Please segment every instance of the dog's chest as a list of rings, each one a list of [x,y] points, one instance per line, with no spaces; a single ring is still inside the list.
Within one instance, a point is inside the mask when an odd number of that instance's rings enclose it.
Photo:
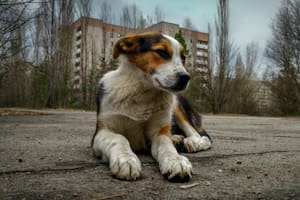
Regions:
[[[136,87],[129,85],[124,85],[120,86],[115,85],[111,90],[106,92],[104,103],[104,111],[115,114],[124,115],[134,120],[139,121],[145,121],[149,119],[153,115],[161,111],[168,110],[172,104],[172,98],[170,94],[163,92],[149,89],[145,89],[140,87]]]
[[[167,96],[160,93],[154,93],[150,91],[140,91],[143,93],[129,93],[125,92],[127,94],[121,94],[125,91],[119,91],[118,95],[115,93],[111,95],[107,95],[107,103],[105,106],[107,111],[111,113],[112,112],[116,114],[124,115],[134,120],[140,121],[144,121],[148,119],[153,115],[161,111],[168,110],[171,104],[171,99]]]

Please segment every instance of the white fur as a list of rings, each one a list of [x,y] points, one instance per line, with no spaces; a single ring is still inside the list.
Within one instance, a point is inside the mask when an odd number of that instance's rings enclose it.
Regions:
[[[163,64],[157,69],[155,74],[151,77],[154,85],[160,89],[162,85],[165,88],[169,88],[176,84],[177,78],[177,76],[176,78],[177,73],[182,72],[187,73],[182,63],[182,61],[180,57],[180,45],[178,41],[173,38],[166,35],[164,35],[171,43],[173,51],[173,55],[170,61],[165,64]]]
[[[188,123],[185,121],[183,121],[177,120],[177,123],[179,126],[183,131],[187,137],[185,138],[184,139],[184,143],[185,149],[189,152],[199,152],[199,151],[208,149],[212,146],[211,142],[207,136],[200,136],[198,132]]]
[[[169,180],[175,176],[184,177],[188,176],[191,177],[192,170],[192,166],[189,160],[185,157],[178,154],[170,138],[165,135],[159,135],[160,129],[171,124],[172,111],[175,101],[174,95],[168,91],[165,91],[157,85],[152,76],[143,72],[127,61],[126,55],[120,55],[119,59],[120,65],[118,69],[104,75],[100,82],[103,86],[105,92],[101,104],[101,121],[103,126],[94,139],[93,148],[96,155],[101,156],[105,160],[109,161],[111,171],[117,177],[121,179],[134,180],[141,176],[141,164],[139,160],[132,150],[137,151],[147,149],[147,143],[151,143],[151,151],[152,155],[159,164],[161,173],[168,175]],[[171,61],[159,68],[155,78],[159,78],[166,87],[172,83],[172,78],[178,71],[185,71],[180,60],[179,51],[179,43],[175,40],[166,36],[171,42],[174,53]]]

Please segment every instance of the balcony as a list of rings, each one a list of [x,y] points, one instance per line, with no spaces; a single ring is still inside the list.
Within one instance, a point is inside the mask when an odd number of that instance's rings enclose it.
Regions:
[[[77,65],[77,63],[80,64],[80,57],[77,57],[75,60],[75,65]]]
[[[74,71],[75,75],[79,75],[80,73],[80,66],[79,65],[77,66],[75,65]]]
[[[196,54],[196,56],[207,57],[208,57],[208,53],[206,52],[201,51],[197,51]]]
[[[76,47],[81,45],[81,40],[77,40],[75,44],[76,46]]]
[[[208,65],[208,61],[206,60],[200,59],[199,61],[198,58],[195,62],[198,64],[203,65]]]
[[[196,48],[201,49],[208,49],[208,45],[206,44],[197,43],[196,46]]]
[[[73,79],[73,81],[80,80],[80,76],[79,75],[75,75]]]
[[[80,89],[80,84],[79,83],[75,83],[73,86],[73,89]]]
[[[205,67],[196,67],[195,71],[198,72],[203,73],[207,73],[208,71],[209,70]]]
[[[82,33],[82,31],[80,30],[78,30],[75,35],[76,39],[77,37],[81,37]]]
[[[81,53],[81,49],[79,47],[77,50],[76,48],[75,54],[80,54]]]

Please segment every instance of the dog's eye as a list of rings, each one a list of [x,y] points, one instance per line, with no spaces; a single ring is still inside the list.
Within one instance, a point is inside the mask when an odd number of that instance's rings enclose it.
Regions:
[[[171,58],[169,54],[169,53],[164,50],[159,49],[154,51],[161,57],[165,59],[170,59]]]

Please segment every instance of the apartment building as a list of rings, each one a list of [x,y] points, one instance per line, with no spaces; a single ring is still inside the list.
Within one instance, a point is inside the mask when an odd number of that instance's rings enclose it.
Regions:
[[[256,94],[257,108],[260,113],[264,113],[268,112],[272,105],[273,99],[272,91],[271,90],[270,86],[266,83],[262,81],[256,83],[258,87],[258,90]]]
[[[109,63],[112,59],[112,51],[114,43],[121,36],[131,33],[136,33],[146,31],[151,31],[160,32],[174,37],[176,33],[180,31],[185,39],[189,53],[187,56],[187,69],[190,71],[202,72],[203,73],[207,72],[209,47],[208,44],[209,35],[207,33],[199,32],[183,28],[176,24],[165,22],[161,22],[153,25],[142,30],[129,28],[117,25],[105,23],[102,20],[84,17],[79,19],[73,23],[72,27],[73,33],[73,50],[72,54],[73,72],[73,89],[77,89],[81,88],[83,74],[89,74],[93,66],[94,67],[101,67],[101,62]]]

